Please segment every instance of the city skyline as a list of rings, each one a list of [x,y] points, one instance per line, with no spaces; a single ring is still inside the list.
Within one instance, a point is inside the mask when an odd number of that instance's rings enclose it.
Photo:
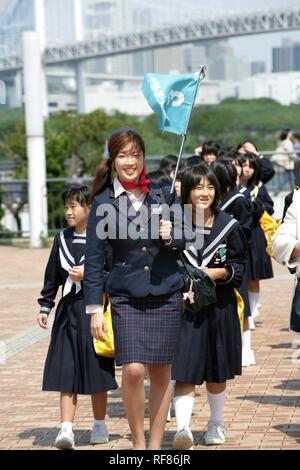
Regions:
[[[114,0],[106,2],[90,0],[81,0],[84,13],[83,21],[87,27],[87,4],[91,2],[106,5],[112,3],[119,4],[122,10],[118,15],[118,26],[126,19],[121,31],[146,29],[155,27],[155,20],[158,27],[168,24],[213,17],[217,15],[244,13],[259,11],[267,11],[282,8],[282,0],[265,0],[262,7],[261,0],[252,0],[250,8],[247,0],[211,0],[208,6],[207,0],[165,0],[162,4],[161,0],[152,0],[150,4],[148,0]],[[248,57],[252,61],[265,61],[267,71],[271,71],[272,48],[281,46],[282,39],[287,38],[299,42],[299,31],[285,32],[264,34],[262,43],[261,35],[233,38],[229,39],[228,43],[233,47],[235,55]],[[68,42],[72,42],[71,24],[61,27],[61,19],[66,23],[63,11],[70,15],[72,10],[70,0],[62,0],[58,2],[51,0],[46,0],[47,14],[46,23],[51,44],[55,38],[60,43],[59,34],[64,34]],[[23,5],[21,13],[16,21],[15,30],[22,27],[22,21],[27,21],[27,25],[32,22],[29,14],[30,8],[26,10],[27,20],[24,16],[24,2],[17,0],[2,0],[0,4],[0,33],[2,28],[1,17],[5,19],[5,13],[12,10],[17,4]],[[300,0],[286,0],[284,8],[293,8],[300,7]],[[136,16],[137,22],[129,15],[134,11],[141,12]],[[5,45],[1,37],[0,49],[5,53]],[[33,0],[25,0],[28,7],[33,4]],[[147,18],[147,10],[152,12],[152,19]],[[110,34],[115,34],[108,26],[105,31]],[[59,16],[55,24],[55,11]],[[114,22],[114,29],[117,23]],[[87,29],[86,34],[89,34]]]

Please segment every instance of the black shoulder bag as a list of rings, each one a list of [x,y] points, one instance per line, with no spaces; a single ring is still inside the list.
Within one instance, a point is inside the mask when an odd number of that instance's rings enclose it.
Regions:
[[[187,298],[185,299],[185,308],[193,312],[198,312],[205,307],[215,304],[217,302],[216,289],[216,283],[201,269],[186,263],[184,256],[180,251],[178,262],[179,271],[184,281],[184,293],[187,293]]]

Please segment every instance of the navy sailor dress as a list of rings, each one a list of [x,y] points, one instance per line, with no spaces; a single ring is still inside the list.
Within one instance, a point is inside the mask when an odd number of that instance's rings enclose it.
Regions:
[[[86,315],[83,295],[82,282],[76,283],[69,278],[68,270],[71,266],[83,264],[85,255],[86,237],[74,233],[72,227],[56,234],[45,273],[44,286],[41,292],[41,296],[38,300],[41,312],[48,313],[55,305],[54,301],[59,287],[62,286],[62,297],[57,306],[51,334],[51,339],[44,369],[43,386],[43,391],[57,391],[69,393],[87,394],[88,395],[103,392],[117,388],[117,384],[114,378],[114,359],[97,356],[93,346],[93,341],[90,331],[90,317]]]
[[[172,369],[172,380],[198,385],[204,382],[221,383],[240,375],[242,370],[241,359],[242,346],[241,341],[241,328],[237,308],[237,299],[234,289],[241,285],[245,270],[246,258],[246,240],[242,229],[239,223],[223,211],[219,211],[211,228],[204,228],[204,246],[193,253],[189,250],[183,252],[189,264],[213,268],[226,267],[229,273],[226,279],[216,281],[217,301],[215,305],[205,307],[198,312],[194,313],[189,310],[185,310]]]

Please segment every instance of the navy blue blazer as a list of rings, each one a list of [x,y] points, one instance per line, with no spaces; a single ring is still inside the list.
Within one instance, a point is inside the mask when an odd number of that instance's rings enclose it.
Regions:
[[[173,230],[171,243],[167,246],[159,237],[153,239],[150,228],[153,216],[159,212],[159,205],[165,202],[160,189],[151,188],[144,201],[141,212],[144,216],[138,221],[133,207],[125,193],[115,199],[113,184],[103,190],[94,200],[92,206],[88,222],[85,260],[84,287],[84,296],[86,305],[96,304],[103,305],[103,292],[107,291],[110,296],[122,296],[138,298],[150,295],[159,296],[173,293],[182,287],[182,280],[178,270],[176,259],[176,248],[184,248],[184,240],[182,236]],[[103,268],[105,257],[105,246],[108,242],[112,253],[111,271],[106,281]],[[145,238],[130,236],[125,236],[129,227],[142,232]],[[107,241],[98,236],[108,232]],[[152,209],[154,204],[157,209]],[[128,213],[129,209],[133,213]]]

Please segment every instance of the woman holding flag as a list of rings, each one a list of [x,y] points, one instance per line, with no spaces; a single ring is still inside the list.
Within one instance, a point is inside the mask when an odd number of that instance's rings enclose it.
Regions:
[[[147,449],[160,449],[171,396],[170,375],[179,329],[181,314],[181,293],[182,281],[178,271],[175,253],[177,246],[181,247],[183,242],[170,221],[162,219],[159,213],[163,199],[160,190],[151,187],[150,181],[146,178],[144,141],[133,128],[121,128],[113,132],[108,142],[109,158],[98,167],[92,190],[93,203],[88,223],[85,262],[84,293],[87,313],[91,314],[91,330],[93,337],[103,341],[106,330],[106,324],[102,309],[104,289],[110,294],[112,317],[115,339],[115,358],[117,365],[122,365],[122,392],[124,405],[132,435],[133,450],[145,450],[144,421],[145,398],[144,379],[146,367],[150,381],[150,441]],[[110,246],[112,253],[112,268],[105,286],[103,268],[106,242]],[[155,214],[160,219],[156,233],[151,230],[151,224]],[[116,174],[115,180],[111,177],[114,170]]]

